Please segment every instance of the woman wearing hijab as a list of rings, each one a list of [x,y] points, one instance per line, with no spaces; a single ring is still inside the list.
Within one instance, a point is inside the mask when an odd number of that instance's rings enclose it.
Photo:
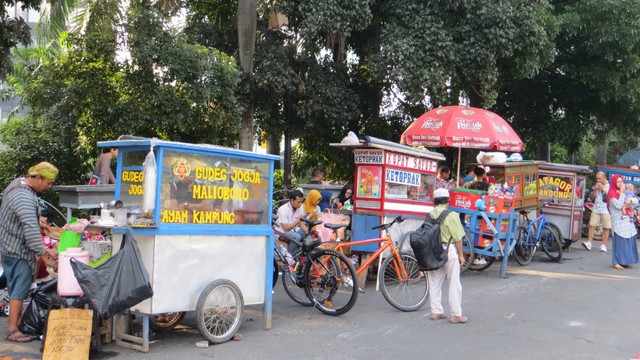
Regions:
[[[313,221],[317,221],[320,217],[320,213],[321,213],[320,209],[318,205],[322,198],[320,192],[314,189],[310,191],[305,200],[303,204],[303,208],[307,218]]]
[[[318,205],[320,207],[320,211],[324,213],[325,209],[330,209],[331,207],[331,199],[332,193],[328,190],[323,190],[320,192],[321,196],[321,200]]]
[[[636,238],[637,231],[632,218],[623,213],[624,206],[633,202],[633,199],[627,199],[624,192],[625,188],[624,181],[620,175],[616,174],[612,176],[610,188],[608,194],[609,209],[611,217],[613,236],[612,267],[618,270],[623,270],[631,265],[639,262]]]

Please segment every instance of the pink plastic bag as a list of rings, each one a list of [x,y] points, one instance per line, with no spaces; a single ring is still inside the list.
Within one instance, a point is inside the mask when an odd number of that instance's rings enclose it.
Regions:
[[[319,233],[322,242],[335,241],[337,240],[333,230],[325,227],[324,224],[348,224],[350,219],[348,215],[343,215],[338,213],[334,213],[327,209],[321,215],[321,220],[324,222],[315,228]],[[345,228],[342,228],[337,231],[338,233],[338,237],[343,241],[345,237],[344,232]]]

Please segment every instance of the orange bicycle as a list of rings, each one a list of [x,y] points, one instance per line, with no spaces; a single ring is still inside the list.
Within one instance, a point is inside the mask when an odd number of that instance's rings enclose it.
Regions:
[[[401,254],[388,231],[393,225],[404,221],[404,217],[398,216],[391,222],[373,227],[372,229],[379,229],[383,232],[383,236],[378,238],[346,242],[333,242],[335,245],[334,250],[344,254],[344,248],[373,243],[380,243],[378,250],[359,266],[356,271],[357,276],[362,273],[389,248],[390,253],[383,261],[378,273],[378,279],[381,292],[388,303],[397,309],[407,312],[419,310],[426,302],[428,294],[428,281],[424,273],[419,270],[419,266],[415,257],[409,254]],[[347,224],[324,224],[325,227],[332,229],[336,236],[338,229],[348,226]]]

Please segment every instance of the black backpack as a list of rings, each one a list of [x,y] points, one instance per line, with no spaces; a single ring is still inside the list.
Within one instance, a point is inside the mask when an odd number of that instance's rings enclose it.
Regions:
[[[432,219],[428,214],[423,224],[415,231],[409,235],[410,243],[411,247],[418,262],[421,271],[429,271],[436,270],[443,266],[448,261],[448,250],[451,242],[448,243],[446,249],[442,247],[440,224],[450,212],[449,210],[444,210],[437,219]]]

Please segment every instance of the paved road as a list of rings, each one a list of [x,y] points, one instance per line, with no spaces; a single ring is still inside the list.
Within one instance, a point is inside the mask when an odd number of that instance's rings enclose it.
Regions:
[[[159,340],[152,344],[150,352],[146,354],[107,344],[101,353],[92,353],[92,359],[262,359],[425,359],[633,359],[640,353],[640,266],[620,272],[610,267],[611,256],[597,251],[588,252],[574,244],[573,250],[565,254],[562,263],[546,262],[544,254],[538,255],[528,267],[520,267],[514,262],[509,264],[507,279],[500,279],[498,263],[483,272],[469,272],[463,276],[463,310],[471,321],[465,325],[429,320],[429,306],[412,313],[402,313],[388,305],[381,294],[376,292],[372,281],[367,282],[366,292],[350,312],[337,318],[326,316],[315,310],[298,306],[288,298],[278,282],[273,307],[273,329],[266,331],[262,329],[263,321],[261,307],[248,308],[240,332],[244,340],[197,349],[194,344],[202,339],[196,331],[186,327],[160,336]],[[40,358],[38,342],[20,346],[0,340],[0,353],[8,354],[25,353],[33,358]],[[6,318],[0,318],[0,329],[6,328]],[[187,316],[185,324],[194,324]]]

